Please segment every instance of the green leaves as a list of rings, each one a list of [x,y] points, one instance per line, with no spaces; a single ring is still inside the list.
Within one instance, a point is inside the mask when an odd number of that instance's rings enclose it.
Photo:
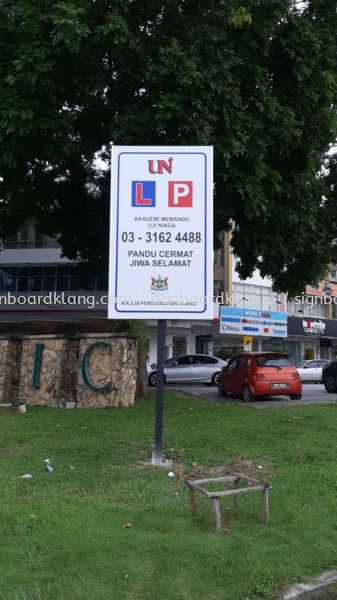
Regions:
[[[25,0],[0,0],[0,199],[0,222],[4,235],[18,226],[19,221],[32,216],[49,234],[58,233],[65,253],[72,258],[81,255],[86,267],[106,271],[108,259],[109,172],[100,172],[95,162],[98,155],[109,165],[110,143],[144,145],[214,145],[214,155],[216,234],[233,220],[238,226],[232,239],[233,251],[240,259],[240,275],[247,278],[256,267],[274,280],[277,290],[302,290],[306,282],[317,279],[323,265],[332,261],[337,246],[331,245],[337,234],[334,186],[337,174],[335,162],[325,157],[336,138],[336,45],[337,15],[330,2],[310,0],[300,12],[287,0],[250,0],[216,3],[214,14],[210,4],[194,0],[162,2],[118,2],[79,0],[64,2]]]
[[[87,38],[90,32],[90,27],[85,23],[86,13],[84,9],[80,7],[76,7],[72,2],[60,2],[55,5],[55,9],[51,16],[51,20],[55,27],[51,34],[52,43],[56,46],[63,43],[72,54],[80,51],[85,38]]]
[[[251,25],[252,21],[252,16],[245,7],[239,7],[239,8],[231,10],[229,21],[231,23],[237,28],[241,28],[246,24]]]

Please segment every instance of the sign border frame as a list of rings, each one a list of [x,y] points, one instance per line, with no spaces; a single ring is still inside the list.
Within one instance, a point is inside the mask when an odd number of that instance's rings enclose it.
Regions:
[[[193,151],[193,147],[189,147],[184,151],[173,151],[169,149],[154,151],[149,147],[143,146],[144,150],[140,151],[136,151],[132,150],[128,151],[123,149],[128,147],[112,146],[112,153],[120,147],[123,151],[115,153],[118,155],[114,159],[118,157],[117,170],[117,184],[116,182],[117,196],[115,201],[116,213],[116,217],[115,262],[115,280],[113,284],[115,292],[114,298],[118,299],[117,290],[118,268],[119,230],[119,215],[120,193],[120,159],[123,154],[132,155],[152,154],[153,155],[163,155],[167,154],[174,155],[200,155],[204,157],[205,163],[204,192],[204,233],[205,237],[204,248],[204,297],[206,301],[202,310],[179,310],[173,311],[165,310],[151,310],[147,308],[143,310],[120,310],[117,306],[117,302],[115,302],[114,311],[120,314],[130,314],[135,316],[144,314],[163,315],[169,313],[169,317],[162,318],[174,318],[174,315],[201,315],[208,311],[210,302],[207,296],[207,285],[208,273],[207,256],[208,240],[207,236],[208,220],[207,212],[208,188],[208,154],[199,150]],[[213,164],[211,160],[211,176],[213,171]],[[113,160],[111,166],[112,174],[114,169]],[[110,224],[113,221],[110,215]],[[113,180],[112,182],[112,190],[113,188]],[[212,217],[213,215],[213,207],[212,209]],[[112,230],[110,234],[112,237]]]

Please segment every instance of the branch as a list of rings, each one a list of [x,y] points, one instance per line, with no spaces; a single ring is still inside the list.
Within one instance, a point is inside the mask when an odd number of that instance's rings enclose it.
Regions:
[[[97,181],[95,181],[88,173],[88,177],[91,182],[95,185],[96,185],[103,191],[108,194],[110,194],[109,190],[107,189],[103,186]]]

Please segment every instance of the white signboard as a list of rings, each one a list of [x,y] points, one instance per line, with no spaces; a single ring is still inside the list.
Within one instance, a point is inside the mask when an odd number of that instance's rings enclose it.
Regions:
[[[209,147],[112,147],[112,195],[110,225],[110,262],[108,318],[119,319],[171,318],[178,319],[213,319],[213,149]]]
[[[266,310],[238,308],[226,306],[221,306],[220,311],[220,333],[231,335],[269,337],[287,337],[287,313]]]

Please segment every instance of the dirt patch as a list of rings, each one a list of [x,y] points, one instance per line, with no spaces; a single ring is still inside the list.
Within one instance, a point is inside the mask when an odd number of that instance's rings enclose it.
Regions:
[[[215,477],[220,477],[236,473],[254,478],[266,483],[266,476],[272,474],[276,474],[279,472],[275,467],[274,463],[258,463],[254,464],[253,461],[243,456],[241,457],[234,457],[229,465],[223,465],[225,464],[211,466],[199,464],[194,464],[191,471],[188,474],[184,473],[184,464],[180,463],[175,463],[172,470],[177,474],[177,479],[182,481]]]
[[[269,462],[257,461],[254,465],[253,461],[244,456],[239,457],[234,457],[231,462],[230,469],[235,472],[236,471],[246,475],[254,477],[254,476],[262,473],[269,474],[278,474],[279,472],[273,462]]]

